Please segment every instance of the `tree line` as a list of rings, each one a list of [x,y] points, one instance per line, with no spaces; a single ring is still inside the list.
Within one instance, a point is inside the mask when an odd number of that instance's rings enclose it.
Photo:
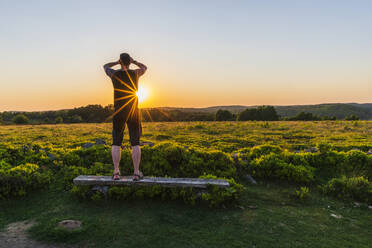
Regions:
[[[185,111],[185,110],[174,109],[152,108],[140,109],[140,114],[143,121],[154,121],[158,122],[167,121],[169,122],[174,121],[276,121],[280,120],[295,121],[311,121],[336,120],[336,116],[320,116],[307,112],[301,112],[294,116],[290,117],[281,117],[273,106],[259,106],[255,108],[248,108],[238,113],[233,113],[227,110],[220,109],[214,113],[208,112]],[[107,106],[95,105],[90,105],[73,109],[52,111],[28,112],[15,112],[7,111],[0,113],[0,122],[4,124],[47,124],[70,123],[94,123],[111,122],[111,117],[114,111],[112,104]],[[352,114],[345,118],[345,120],[359,120],[358,116]]]

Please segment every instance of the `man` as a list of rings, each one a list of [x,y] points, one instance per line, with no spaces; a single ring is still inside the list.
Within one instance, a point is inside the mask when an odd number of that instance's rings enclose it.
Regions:
[[[125,127],[125,123],[128,126],[130,141],[132,148],[132,157],[134,169],[133,180],[137,181],[143,178],[143,173],[139,171],[139,167],[141,156],[140,144],[139,139],[142,132],[138,107],[138,99],[136,93],[138,86],[138,79],[146,72],[147,68],[145,65],[134,60],[126,53],[121,53],[119,61],[108,63],[103,66],[106,73],[111,79],[114,87],[114,105],[113,124],[112,139],[113,137],[112,150],[112,157],[114,165],[114,172],[112,177],[115,181],[120,179],[120,174],[119,165],[121,157],[121,146],[123,138],[123,134]],[[129,64],[133,64],[139,67],[139,69],[133,70],[129,69]],[[120,64],[121,68],[120,70],[115,70],[110,67]]]

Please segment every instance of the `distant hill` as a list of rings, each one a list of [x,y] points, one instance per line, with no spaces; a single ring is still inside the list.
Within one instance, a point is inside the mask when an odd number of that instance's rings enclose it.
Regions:
[[[292,116],[296,115],[301,112],[309,112],[319,116],[336,116],[337,119],[343,119],[349,115],[353,114],[357,116],[362,119],[372,119],[372,104],[368,105],[359,106],[362,104],[351,104],[337,103],[335,104],[329,104],[307,105],[285,106],[277,106],[275,107],[279,115],[286,117]]]
[[[368,120],[372,120],[372,103],[365,103],[361,104],[355,103],[331,103],[329,104],[301,105],[274,106],[278,114],[283,117],[289,117],[294,116],[301,112],[307,112],[312,113],[319,116],[336,116],[337,119],[343,119],[348,116],[352,114],[356,115],[362,119]],[[202,112],[213,113],[220,109],[227,110],[233,113],[238,113],[248,108],[252,108],[257,107],[257,105],[253,106],[233,105],[229,105],[227,106],[214,106],[203,108],[187,108],[165,107],[159,108],[165,110],[178,110],[188,112]]]
[[[233,113],[238,113],[248,108],[252,108],[256,106],[251,106],[235,105],[231,105],[229,106],[214,106],[202,108],[190,108],[170,107],[157,107],[157,109],[168,110],[178,110],[186,112],[199,112],[214,113],[218,111],[219,109],[226,110],[227,110]]]

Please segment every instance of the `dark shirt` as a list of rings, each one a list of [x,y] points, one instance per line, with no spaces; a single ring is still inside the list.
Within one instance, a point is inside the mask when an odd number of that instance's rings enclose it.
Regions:
[[[136,93],[138,86],[138,78],[136,72],[133,70],[127,70],[127,72],[123,70],[115,70],[111,68],[107,68],[105,71],[107,75],[111,78],[113,84],[114,90],[114,107],[116,112],[119,109],[124,105],[127,104],[122,110],[126,112],[132,107],[135,102],[136,104],[136,111],[138,107],[138,100],[132,98],[137,98]],[[118,100],[120,98],[124,99]],[[128,104],[128,100],[130,103]]]

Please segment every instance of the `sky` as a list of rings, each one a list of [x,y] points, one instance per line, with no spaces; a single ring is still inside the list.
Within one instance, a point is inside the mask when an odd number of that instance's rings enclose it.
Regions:
[[[113,103],[113,89],[111,81],[103,71],[103,64],[118,60],[120,52],[127,52],[136,60],[147,65],[148,70],[139,83],[149,90],[149,98],[142,103],[141,107],[203,107],[219,105],[290,105],[347,102],[372,102],[372,1],[318,1],[314,0],[230,1],[93,1],[45,1],[25,0],[13,1],[1,0],[0,5],[0,111],[22,110],[31,111],[64,109],[94,104],[106,105]]]

